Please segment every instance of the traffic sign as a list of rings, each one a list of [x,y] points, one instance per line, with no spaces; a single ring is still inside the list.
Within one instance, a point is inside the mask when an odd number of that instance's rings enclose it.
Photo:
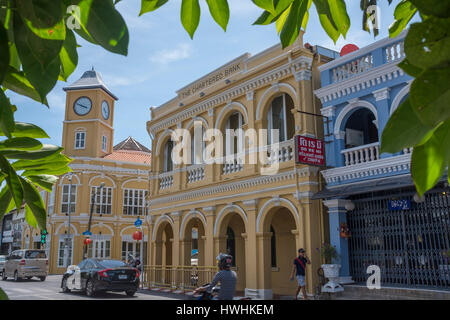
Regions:
[[[142,219],[141,221],[139,217],[138,217],[134,224],[136,227],[140,227],[142,224]]]
[[[89,231],[87,230],[81,234],[90,236],[93,234]]]

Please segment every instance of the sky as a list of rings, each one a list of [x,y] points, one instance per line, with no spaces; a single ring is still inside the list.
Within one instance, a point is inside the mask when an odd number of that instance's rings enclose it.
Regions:
[[[62,88],[78,80],[84,72],[93,68],[99,72],[107,86],[119,99],[115,104],[114,127],[114,145],[131,136],[150,149],[152,143],[146,129],[146,123],[150,118],[149,107],[158,106],[175,97],[177,90],[246,52],[254,55],[278,43],[279,39],[274,25],[264,26],[251,25],[263,11],[248,0],[229,0],[230,8],[230,19],[226,33],[212,18],[205,1],[201,0],[201,21],[192,41],[182,26],[180,19],[180,10],[181,0],[171,0],[159,9],[139,17],[141,0],[122,0],[116,7],[127,22],[130,38],[127,57],[109,52],[101,47],[88,43],[77,35],[79,61],[76,69],[66,82],[59,81],[48,96],[49,108],[26,97],[20,96],[8,91],[7,94],[19,109],[15,114],[16,121],[28,122],[36,124],[45,130],[51,138],[43,139],[43,143],[61,145],[65,105],[65,93]],[[346,0],[347,8],[352,24],[345,40],[341,37],[335,45],[321,27],[315,8],[311,8],[310,18],[303,41],[338,51],[346,44],[353,43],[361,48],[388,36],[387,30],[392,21],[396,0],[391,7],[387,5],[388,1],[380,1],[381,32],[377,38],[361,29],[362,15],[358,0]]]

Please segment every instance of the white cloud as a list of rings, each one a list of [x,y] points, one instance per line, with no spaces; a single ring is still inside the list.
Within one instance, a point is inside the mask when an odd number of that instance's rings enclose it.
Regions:
[[[183,60],[188,58],[192,55],[193,49],[192,45],[188,43],[180,43],[176,48],[172,49],[166,49],[158,51],[154,55],[150,57],[150,61],[154,63],[159,64],[165,65],[176,61]]]
[[[138,76],[134,75],[130,77],[115,75],[106,74],[102,77],[107,87],[127,86],[134,85],[145,82],[149,77],[147,76]]]

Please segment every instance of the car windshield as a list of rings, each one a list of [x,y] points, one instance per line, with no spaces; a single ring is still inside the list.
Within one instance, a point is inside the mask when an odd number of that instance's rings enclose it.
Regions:
[[[2,262],[6,260],[6,257],[4,256],[0,256],[0,261],[2,261]]]
[[[126,267],[128,266],[128,265],[121,261],[117,260],[98,260],[97,263],[103,267],[108,268]]]
[[[38,259],[42,258],[44,259],[46,258],[46,254],[45,251],[41,250],[34,250],[32,251],[26,251],[25,258],[28,259]]]

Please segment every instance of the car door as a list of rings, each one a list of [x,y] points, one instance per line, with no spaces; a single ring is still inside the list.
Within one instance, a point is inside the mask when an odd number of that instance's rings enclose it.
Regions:
[[[81,277],[81,284],[83,291],[86,287],[86,284],[90,277],[90,274],[94,266],[93,262],[90,259],[86,261],[86,263],[82,267],[80,271]]]
[[[10,254],[7,258],[7,260],[5,264],[5,272],[6,276],[11,277],[13,276],[14,270],[13,266],[14,264],[15,256],[17,255],[17,251],[14,251],[10,253]]]

